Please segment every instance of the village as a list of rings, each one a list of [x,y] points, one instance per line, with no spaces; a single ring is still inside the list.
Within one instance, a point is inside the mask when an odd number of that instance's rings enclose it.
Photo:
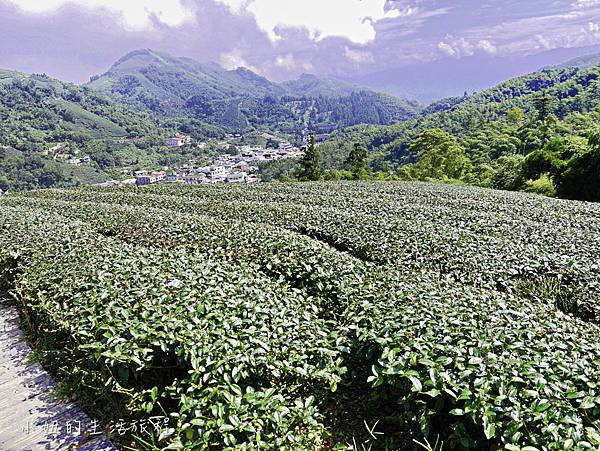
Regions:
[[[167,170],[155,171],[138,170],[131,174],[134,178],[118,181],[114,180],[97,184],[98,186],[135,185],[141,186],[165,183],[204,184],[217,183],[255,183],[260,181],[259,168],[260,163],[283,159],[295,158],[301,156],[305,149],[296,147],[286,141],[280,142],[277,148],[265,148],[261,146],[252,146],[248,145],[236,146],[229,144],[230,140],[236,136],[227,136],[225,140],[219,143],[223,146],[227,145],[228,153],[221,153],[211,164],[204,166],[197,166],[191,161],[181,166]],[[189,136],[175,136],[165,140],[164,145],[170,147],[180,147],[193,144],[193,139]],[[207,143],[201,142],[196,145],[202,149]],[[237,153],[233,154],[233,148]]]

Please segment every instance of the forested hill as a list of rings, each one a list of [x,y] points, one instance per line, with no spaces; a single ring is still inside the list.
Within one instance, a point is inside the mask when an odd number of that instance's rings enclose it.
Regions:
[[[434,180],[513,190],[525,190],[553,196],[600,201],[600,71],[600,64],[583,70],[576,67],[548,69],[510,80],[479,93],[441,100],[430,105],[417,118],[389,126],[355,126],[338,132],[321,149],[321,168],[325,178],[373,177],[379,179]],[[293,169],[274,165],[268,168],[269,177],[284,178],[293,174]],[[357,159],[362,144],[369,150],[364,171],[359,170],[364,161]]]
[[[139,136],[149,130],[153,125],[148,116],[135,112],[105,98],[99,96],[87,88],[61,82],[45,75],[29,74],[0,69],[0,144],[12,146],[22,150],[37,148],[48,143],[66,141],[78,142],[91,138]]]
[[[577,135],[588,130],[594,124],[594,117],[586,114],[592,112],[600,103],[600,65],[584,70],[573,68],[549,69],[507,81],[487,90],[475,94],[441,100],[428,106],[418,118],[390,126],[349,128],[337,137],[354,138],[367,144],[371,150],[383,151],[390,161],[406,158],[409,145],[425,130],[439,128],[453,135],[467,146],[467,154],[479,161],[491,161],[501,156],[520,153],[525,154],[542,146],[545,140],[544,133],[572,134]],[[552,131],[543,129],[541,119],[549,119],[555,126]]]
[[[31,75],[9,70],[0,70],[0,190],[20,190],[40,187],[59,186],[103,181],[113,172],[125,167],[152,167],[162,164],[168,164],[173,155],[159,155],[160,145],[167,135],[181,130],[198,137],[220,132],[207,125],[188,121],[165,121],[151,114],[139,111],[97,94],[88,88],[62,82],[44,75]]]
[[[308,126],[318,129],[328,129],[361,123],[390,124],[414,117],[420,108],[416,104],[334,80],[305,75],[296,80],[280,84],[274,83],[246,69],[226,70],[214,63],[201,63],[188,58],[181,58],[147,49],[130,52],[116,62],[106,73],[93,77],[87,87],[95,91],[131,105],[164,115],[193,117],[208,122],[236,129],[245,129],[251,127],[282,127],[288,129],[301,129]]]
[[[575,67],[584,70],[600,64],[600,52],[587,55],[572,59],[563,63],[559,65],[555,66],[555,68],[564,68]]]

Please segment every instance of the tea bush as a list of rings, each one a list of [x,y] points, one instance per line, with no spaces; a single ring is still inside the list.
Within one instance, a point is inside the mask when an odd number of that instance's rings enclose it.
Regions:
[[[119,416],[142,418],[167,413],[170,427],[153,437],[130,437],[143,449],[345,449],[363,446],[375,449],[415,449],[414,440],[441,438],[449,449],[563,450],[600,447],[600,337],[598,297],[600,290],[600,207],[594,204],[556,200],[523,194],[426,184],[339,182],[245,186],[155,186],[144,188],[45,190],[0,198],[0,278],[23,313],[26,325],[47,366],[85,403],[87,399],[101,400],[94,409],[106,425]]]

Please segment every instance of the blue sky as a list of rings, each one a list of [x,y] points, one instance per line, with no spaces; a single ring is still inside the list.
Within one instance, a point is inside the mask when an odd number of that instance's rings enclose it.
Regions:
[[[443,73],[445,67],[460,71],[460,61],[469,61],[469,71],[473,70],[473,61],[513,61],[515,76],[519,70],[519,62],[548,53],[548,63],[554,63],[553,58],[586,53],[600,45],[600,0],[517,0],[494,1],[454,0],[76,0],[0,0],[0,66],[32,72],[43,72],[70,81],[83,82],[91,75],[102,72],[127,51],[144,47],[202,60],[215,61],[230,69],[243,65],[274,80],[290,79],[304,72],[369,81],[369,74],[389,73],[392,78],[408,71],[418,79],[420,66],[425,71],[434,66]]]

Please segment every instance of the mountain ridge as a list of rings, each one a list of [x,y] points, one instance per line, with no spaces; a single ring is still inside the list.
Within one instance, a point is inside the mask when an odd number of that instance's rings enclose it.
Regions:
[[[115,62],[107,72],[91,78],[85,86],[94,91],[138,108],[143,108],[162,115],[173,116],[186,116],[235,129],[244,129],[250,127],[277,126],[298,131],[305,128],[330,129],[363,123],[380,124],[389,124],[415,117],[420,108],[418,104],[330,78],[322,78],[309,74],[303,74],[297,79],[277,84],[246,68],[240,67],[229,71],[213,63],[205,63],[184,57],[178,57],[148,49],[140,49],[128,53]]]

